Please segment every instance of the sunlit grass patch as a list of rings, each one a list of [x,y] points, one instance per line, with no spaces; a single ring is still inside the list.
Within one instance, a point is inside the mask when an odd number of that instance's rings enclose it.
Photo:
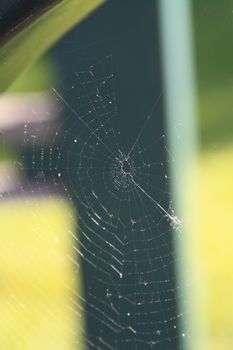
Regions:
[[[0,260],[0,272],[1,276],[0,291],[0,343],[2,349],[11,350],[21,349],[28,350],[46,349],[50,350],[57,349],[68,350],[77,349],[76,342],[80,342],[78,349],[81,349],[82,337],[78,330],[83,328],[82,319],[77,317],[77,310],[74,292],[78,290],[80,296],[80,271],[71,260],[75,260],[73,245],[75,244],[69,232],[74,232],[74,225],[70,215],[72,208],[63,200],[55,198],[45,199],[38,199],[38,197],[7,200],[0,202],[0,247],[1,251]]]

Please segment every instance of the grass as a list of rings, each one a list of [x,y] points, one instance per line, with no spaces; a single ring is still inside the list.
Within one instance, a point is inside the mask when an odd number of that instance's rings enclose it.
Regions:
[[[73,292],[81,293],[81,282],[80,271],[75,271],[75,267],[71,259],[75,259],[73,246],[74,241],[68,231],[75,232],[74,225],[71,216],[73,210],[66,201],[55,197],[42,199],[34,197],[29,200],[23,198],[1,201],[0,206],[0,226],[1,238],[0,245],[1,253],[0,262],[1,276],[0,299],[0,343],[2,349],[16,350],[20,349],[29,350],[66,350],[83,349],[83,340],[81,332],[84,328],[82,317],[77,320],[76,314],[77,310],[73,304],[74,298]],[[74,344],[77,338],[80,342],[78,347]]]

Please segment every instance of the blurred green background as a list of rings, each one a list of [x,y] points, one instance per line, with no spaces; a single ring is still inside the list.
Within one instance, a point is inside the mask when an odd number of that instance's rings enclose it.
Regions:
[[[187,349],[210,350],[231,350],[233,346],[233,304],[231,300],[233,293],[232,219],[233,207],[233,38],[233,2],[229,0],[191,0],[194,71],[196,81],[197,127],[193,132],[197,134],[197,166],[193,172],[192,164],[185,169],[185,177],[193,179],[178,183],[178,189],[188,204],[183,213],[190,218],[189,225],[184,227],[183,234],[188,237],[178,254],[183,251],[187,264],[190,268],[195,286],[188,289],[187,301],[194,311],[186,326],[191,337],[186,342]],[[0,215],[1,249],[0,270],[4,280],[1,295],[0,344],[5,350],[28,349],[55,349],[70,350],[84,348],[85,318],[84,311],[81,317],[74,314],[70,301],[74,295],[70,292],[75,290],[82,294],[82,273],[75,271],[72,260],[77,261],[72,249],[72,242],[67,237],[67,231],[75,232],[75,223],[69,218],[73,210],[64,197],[49,194],[46,198],[35,197],[35,201],[29,201],[17,191],[6,200],[1,189]],[[116,86],[120,100],[119,105],[123,116],[130,116],[126,123],[124,118],[121,122],[124,127],[128,122],[128,128],[124,128],[123,136],[130,145],[135,134],[127,132],[133,122],[136,127],[141,125],[140,117],[154,98],[155,92],[163,89],[159,74],[153,68],[161,50],[157,42],[157,35],[160,30],[157,26],[155,13],[147,9],[146,16],[137,28],[141,28],[138,32],[134,31],[136,14],[140,14],[140,7],[144,6],[141,0],[135,6],[134,11],[129,11],[134,5],[132,1],[127,6],[121,3],[122,10],[127,7],[124,18],[130,17],[129,23],[130,31],[125,35],[122,27],[121,39],[125,36],[123,60],[120,51],[120,45],[116,44],[116,67],[122,74]],[[11,83],[7,91],[9,95],[46,92],[60,79],[53,55],[43,57]],[[11,137],[1,138],[0,162],[1,186],[5,177],[12,178],[17,186],[25,179],[21,172],[24,167],[18,144],[13,142]],[[162,119],[157,119],[156,138],[165,132],[165,116],[159,106],[159,114]],[[181,288],[185,289],[190,277],[187,273],[179,283]],[[135,75],[137,64],[141,59],[144,63],[144,67]],[[183,268],[178,264],[172,268],[179,270]],[[145,57],[144,53],[149,46],[149,54]],[[4,54],[0,63],[3,71]],[[56,257],[56,265],[50,263]],[[139,44],[143,46],[143,50],[138,50]],[[114,26],[119,26],[118,17]],[[175,160],[180,154],[173,154]],[[41,309],[46,310],[45,314],[41,313]],[[152,37],[156,37],[156,46]],[[161,61],[161,70],[165,69]],[[175,299],[173,307],[177,307]],[[46,294],[41,299],[41,293]],[[51,335],[57,333],[57,338]],[[190,147],[184,143],[183,147]],[[102,14],[97,12],[96,17]]]

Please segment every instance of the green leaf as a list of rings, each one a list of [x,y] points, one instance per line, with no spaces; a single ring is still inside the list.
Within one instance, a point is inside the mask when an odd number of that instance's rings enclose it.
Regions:
[[[0,49],[0,92],[6,91],[19,75],[32,65],[43,53],[63,35],[77,23],[84,19],[85,17],[99,5],[105,1],[103,0],[61,0],[35,20],[35,21],[18,33],[3,46]]]
[[[32,66],[17,77],[7,90],[8,93],[17,93],[36,92],[45,91],[49,89],[51,85],[55,84],[57,77],[57,73],[53,63],[49,56],[44,56],[35,62]]]

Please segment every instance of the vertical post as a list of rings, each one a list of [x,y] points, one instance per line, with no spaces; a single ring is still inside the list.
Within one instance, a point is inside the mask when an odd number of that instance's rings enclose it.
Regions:
[[[182,226],[179,232],[174,232],[177,257],[178,262],[177,265],[178,283],[181,290],[179,296],[177,296],[180,309],[182,313],[182,319],[181,323],[183,348],[188,349],[199,349],[195,339],[195,347],[192,339],[197,333],[195,318],[195,307],[192,307],[191,293],[198,293],[198,267],[193,267],[192,253],[192,240],[195,235],[196,225],[198,222],[196,215],[196,190],[197,138],[194,64],[193,60],[191,4],[190,0],[179,0],[175,1],[165,0],[159,0],[159,6],[163,75],[165,90],[165,108],[167,119],[167,125],[168,147],[172,157],[170,170],[171,174],[171,182],[176,214],[182,220]],[[191,286],[189,278],[193,280]]]

